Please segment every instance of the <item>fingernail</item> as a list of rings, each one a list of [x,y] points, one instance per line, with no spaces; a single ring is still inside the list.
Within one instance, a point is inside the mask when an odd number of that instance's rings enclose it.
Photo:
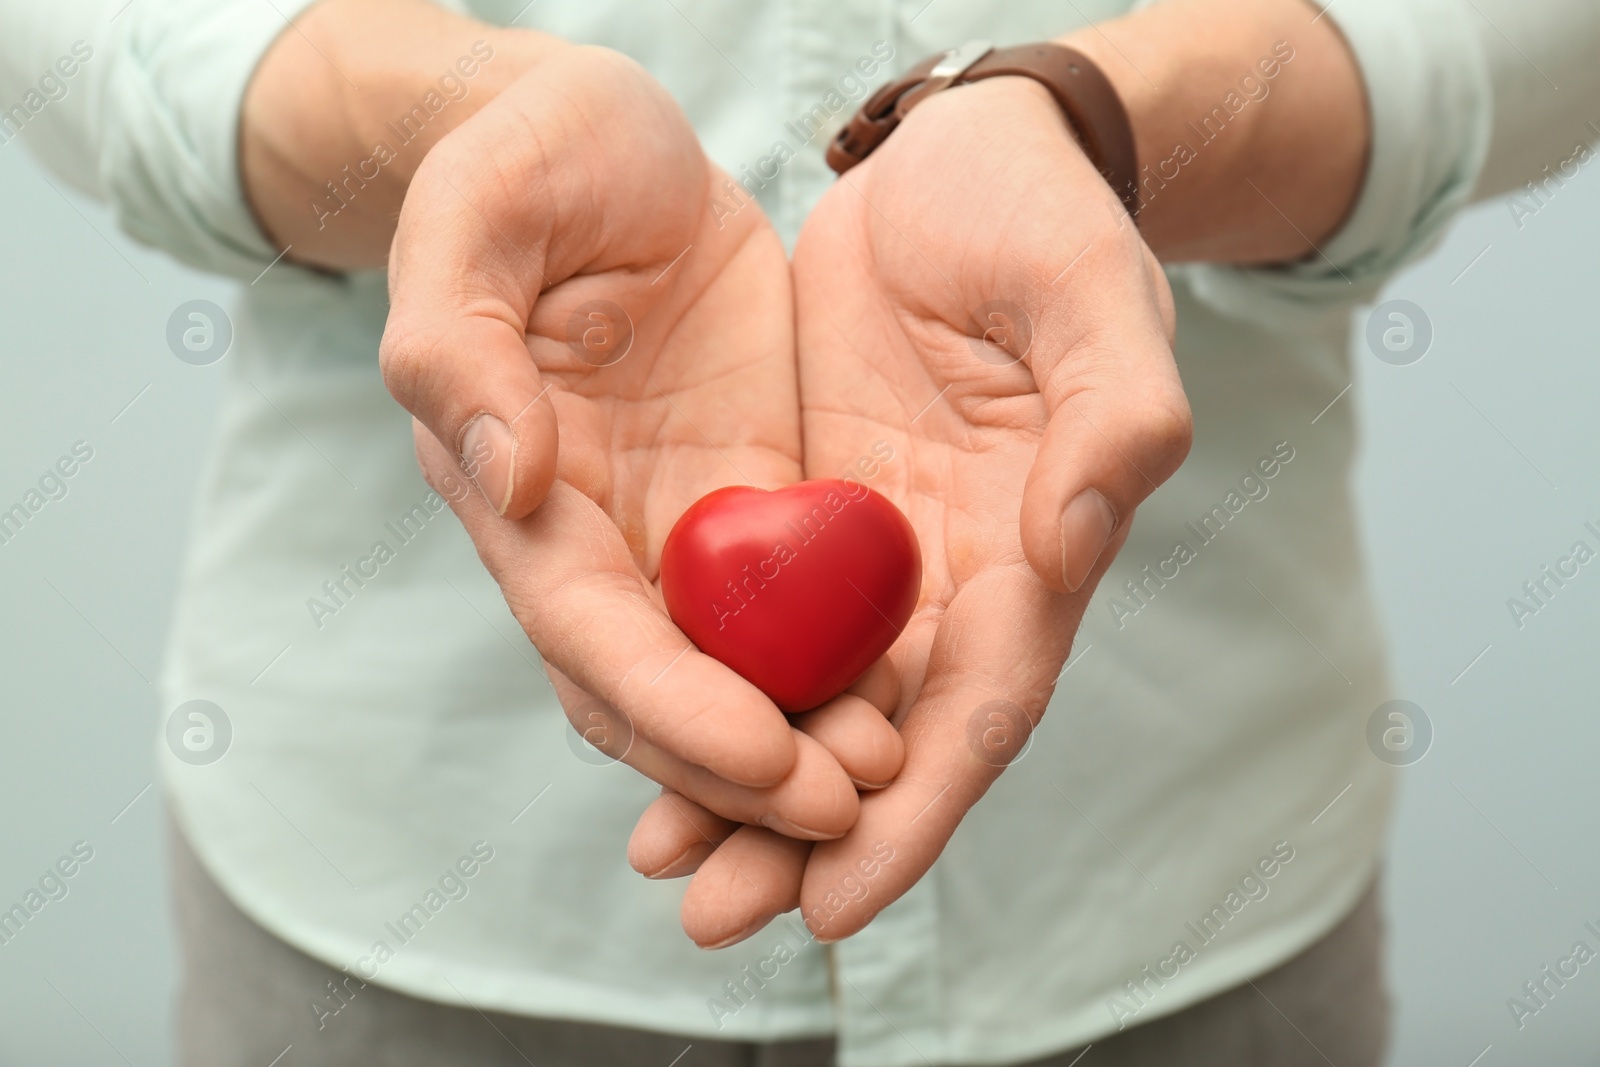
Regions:
[[[774,814],[767,814],[760,819],[761,825],[786,836],[802,840],[826,840],[839,835],[826,834],[800,826],[785,818]]]
[[[692,845],[682,853],[672,859],[653,872],[644,874],[647,879],[656,880],[674,879],[688,873],[703,858],[699,853],[698,846]]]
[[[1063,580],[1069,591],[1077,591],[1087,578],[1105,549],[1116,524],[1116,517],[1108,501],[1094,488],[1082,490],[1067,506],[1062,517],[1063,556],[1062,571]]]
[[[741,929],[737,932],[723,939],[711,944],[699,945],[701,949],[709,951],[723,948],[743,940],[754,934],[771,922],[776,916],[770,915],[761,918]]]
[[[507,424],[492,414],[480,414],[469,424],[463,436],[461,462],[463,469],[478,487],[497,514],[504,514],[511,500],[515,454],[515,437]]]

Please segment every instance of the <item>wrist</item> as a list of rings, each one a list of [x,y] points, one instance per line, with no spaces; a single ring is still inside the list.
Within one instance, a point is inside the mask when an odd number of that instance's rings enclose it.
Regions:
[[[250,82],[240,118],[239,166],[246,195],[265,234],[293,260],[330,269],[372,268],[383,265],[406,189],[427,151],[554,50],[571,46],[532,31],[493,27],[418,1],[397,5],[385,0],[327,0],[308,9],[267,51]]]
[[[1360,75],[1339,31],[1300,0],[1249,0],[1243,3],[1201,2],[1160,4],[1066,36],[1059,42],[1082,52],[1098,65],[1123,101],[1132,126],[1137,154],[1141,233],[1162,261],[1277,262],[1301,258],[1334,233],[1353,205],[1365,167],[1369,123]]]

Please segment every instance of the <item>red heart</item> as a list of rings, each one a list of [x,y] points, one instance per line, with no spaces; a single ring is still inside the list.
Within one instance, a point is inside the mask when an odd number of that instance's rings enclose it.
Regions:
[[[721,488],[696,501],[675,524],[664,545],[661,563],[662,588],[670,616],[699,649],[727,665],[765,692],[786,713],[815,708],[847,688],[893,644],[913,612],[921,586],[921,555],[915,533],[905,516],[886,498],[856,481],[831,479],[807,481],[770,492],[747,486]]]

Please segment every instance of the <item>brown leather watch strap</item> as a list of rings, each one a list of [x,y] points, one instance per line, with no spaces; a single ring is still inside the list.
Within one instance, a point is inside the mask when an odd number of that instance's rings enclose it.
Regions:
[[[1137,161],[1132,129],[1125,109],[1107,78],[1091,60],[1075,50],[1048,41],[995,50],[979,40],[923,61],[894,83],[882,87],[869,98],[827,148],[827,163],[840,175],[863,160],[887,138],[908,112],[929,95],[948,87],[1000,76],[1023,76],[1039,82],[1051,93],[1083,150],[1132,215],[1138,214]]]

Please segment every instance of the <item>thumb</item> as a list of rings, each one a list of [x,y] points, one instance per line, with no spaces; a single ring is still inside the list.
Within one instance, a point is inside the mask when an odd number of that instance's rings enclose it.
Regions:
[[[456,460],[499,515],[521,519],[541,503],[554,479],[557,449],[557,417],[526,343],[526,324],[542,286],[545,240],[532,241],[533,253],[511,242],[502,228],[489,224],[489,216],[510,214],[485,188],[491,183],[463,167],[448,175],[431,152],[414,178],[400,216],[389,265],[390,312],[379,352],[384,382],[397,401],[417,418]]]
[[[521,330],[500,318],[466,314],[435,331],[401,329],[404,319],[392,318],[380,351],[384,377],[391,392],[455,458],[498,515],[523,518],[544,500],[555,475],[558,436],[555,412],[525,344]]]
[[[1135,508],[1182,465],[1192,443],[1192,416],[1172,354],[1170,305],[1162,278],[1148,313],[1104,326],[1050,366],[1034,369],[1051,416],[1025,485],[1020,516],[1022,547],[1032,567],[1047,586],[1058,591],[1077,592],[1107,567],[1126,536]]]

